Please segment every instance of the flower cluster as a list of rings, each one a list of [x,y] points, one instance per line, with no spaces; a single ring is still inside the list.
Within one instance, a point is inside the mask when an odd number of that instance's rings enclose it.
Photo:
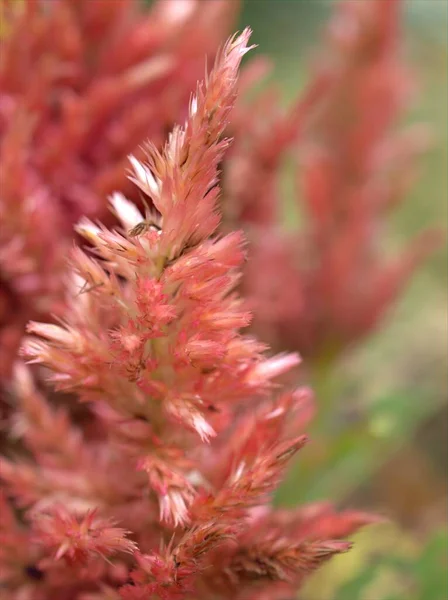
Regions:
[[[157,0],[148,10],[140,0],[7,0],[0,5],[0,215],[0,381],[8,378],[27,320],[62,312],[64,260],[73,237],[73,224],[82,216],[104,219],[108,218],[107,195],[119,190],[138,200],[135,189],[126,177],[127,155],[132,152],[142,156],[139,146],[147,137],[160,148],[173,124],[184,118],[190,92],[202,74],[204,56],[213,57],[227,35],[238,6],[237,0]]]
[[[310,363],[330,360],[361,339],[379,324],[416,267],[438,243],[438,233],[424,231],[398,258],[385,258],[384,248],[387,235],[384,231],[391,210],[403,199],[415,172],[414,159],[427,144],[427,133],[420,124],[398,132],[395,126],[411,96],[412,81],[401,59],[399,25],[400,0],[349,1],[338,4],[329,25],[327,47],[313,67],[313,79],[289,112],[281,112],[271,88],[253,102],[240,104],[234,122],[236,142],[224,171],[225,211],[231,228],[242,225],[250,231],[251,259],[245,274],[243,293],[252,298],[255,316],[254,332],[277,348],[297,349]],[[286,233],[279,225],[285,210],[278,191],[285,155],[293,147],[297,162],[297,208],[301,217],[300,231]],[[257,79],[261,65],[254,65],[250,76]]]
[[[288,511],[274,509],[269,501],[289,462],[308,440],[302,432],[313,415],[311,392],[305,388],[274,394],[275,379],[299,361],[294,353],[266,358],[262,344],[240,332],[251,318],[236,290],[245,253],[241,233],[218,236],[218,166],[229,143],[223,136],[234,101],[239,65],[248,48],[249,29],[226,43],[211,71],[192,97],[185,126],[175,127],[162,151],[148,143],[145,162],[131,156],[132,179],[153,203],[145,216],[119,192],[110,201],[121,226],[113,230],[83,217],[76,229],[94,248],[88,253],[77,247],[71,253],[71,276],[65,310],[58,324],[30,322],[23,354],[49,371],[49,381],[61,392],[76,394],[89,411],[89,425],[75,422],[69,406],[50,403],[35,385],[27,367],[16,363],[13,382],[19,405],[10,433],[24,444],[14,455],[0,459],[0,473],[5,491],[0,523],[0,587],[6,600],[128,600],[189,598],[278,599],[295,592],[307,575],[332,556],[350,548],[342,539],[373,518],[358,512],[335,512],[331,505],[321,504]]]

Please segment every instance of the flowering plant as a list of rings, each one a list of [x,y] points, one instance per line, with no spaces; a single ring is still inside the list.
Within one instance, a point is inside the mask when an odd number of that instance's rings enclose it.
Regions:
[[[400,30],[401,0],[373,0],[358,2],[349,0],[337,3],[329,24],[323,51],[315,62],[308,86],[288,111],[281,110],[275,91],[271,86],[253,101],[239,102],[232,125],[236,141],[224,168],[225,214],[228,227],[245,226],[251,242],[251,260],[245,269],[244,294],[251,299],[255,317],[253,331],[276,348],[299,351],[311,368],[318,365],[321,372],[345,351],[361,341],[381,323],[416,268],[440,243],[440,231],[422,231],[398,257],[389,258],[384,250],[391,211],[404,200],[416,173],[416,158],[428,146],[428,131],[420,124],[414,124],[401,131],[396,127],[412,97],[414,82],[403,60]],[[285,204],[279,190],[286,157],[292,151],[296,166],[296,208],[300,214],[300,227],[286,232],[281,222]],[[257,61],[245,75],[247,83],[265,73],[267,65]]]
[[[139,0],[1,0],[0,5],[0,205],[0,382],[7,381],[28,319],[45,318],[63,311],[65,257],[72,241],[74,224],[82,216],[111,221],[107,207],[107,195],[118,190],[137,201],[136,189],[126,178],[127,154],[143,157],[140,146],[147,137],[160,148],[173,124],[184,118],[191,90],[202,75],[204,55],[212,59],[227,35],[238,7],[238,0],[219,0],[205,3],[199,0],[157,0],[148,11]]]
[[[328,558],[351,547],[342,539],[373,518],[358,512],[337,512],[327,503],[287,511],[274,509],[269,501],[289,461],[307,441],[302,432],[314,413],[309,389],[275,393],[274,379],[299,362],[295,353],[266,358],[263,344],[239,332],[251,318],[235,289],[245,255],[242,233],[216,234],[220,222],[218,166],[230,142],[223,136],[235,98],[237,73],[242,57],[248,50],[248,30],[230,39],[218,56],[215,65],[192,97],[185,126],[175,127],[162,151],[148,143],[145,162],[131,156],[132,180],[153,203],[145,216],[119,192],[111,197],[111,206],[122,227],[111,230],[84,217],[75,228],[93,247],[92,253],[75,246],[70,257],[71,270],[64,313],[57,324],[30,322],[22,354],[49,371],[49,380],[59,392],[75,394],[87,406],[83,421],[75,423],[69,406],[58,407],[50,403],[34,384],[28,368],[16,363],[13,382],[19,405],[11,432],[24,443],[13,456],[1,458],[0,469],[4,490],[0,522],[0,585],[7,600],[128,600],[190,598],[276,599],[295,592],[306,576]]]

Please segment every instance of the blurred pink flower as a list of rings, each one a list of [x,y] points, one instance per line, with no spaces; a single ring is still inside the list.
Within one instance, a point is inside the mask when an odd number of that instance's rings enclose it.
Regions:
[[[233,127],[236,143],[224,168],[224,205],[228,227],[244,226],[249,233],[251,259],[246,266],[243,289],[255,313],[253,331],[276,348],[300,351],[308,364],[330,361],[367,335],[380,324],[416,268],[440,242],[440,232],[424,231],[397,257],[389,258],[384,250],[386,239],[385,229],[391,210],[403,200],[415,174],[415,157],[427,146],[428,134],[420,124],[397,132],[397,124],[411,98],[413,82],[402,60],[399,9],[402,0],[374,0],[367,2],[340,1],[329,24],[325,49],[313,67],[312,79],[303,94],[288,112],[282,110],[271,88],[254,101],[238,105]],[[280,225],[285,210],[278,192],[284,157],[292,149],[297,155],[297,200],[301,218],[300,231],[286,232]],[[254,65],[246,79],[257,78],[260,65]]]

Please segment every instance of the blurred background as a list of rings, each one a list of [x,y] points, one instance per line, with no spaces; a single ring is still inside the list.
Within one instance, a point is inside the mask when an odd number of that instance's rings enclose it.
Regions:
[[[334,381],[331,419],[340,424],[338,432],[322,454],[304,465],[298,464],[279,494],[278,503],[294,505],[298,502],[331,498],[341,504],[374,510],[391,518],[389,522],[370,528],[356,537],[355,550],[333,561],[310,582],[301,596],[305,600],[446,600],[448,596],[447,571],[447,295],[446,251],[444,247],[417,272],[402,298],[382,327],[339,363]],[[406,54],[418,81],[418,91],[415,104],[407,119],[428,123],[433,135],[432,149],[425,155],[417,185],[395,214],[385,238],[392,249],[400,246],[423,226],[447,223],[447,65],[448,3],[443,0],[408,0],[405,4]],[[333,7],[332,0],[244,0],[240,26],[251,25],[259,51],[275,61],[274,78],[281,89],[285,104],[290,103],[307,81],[308,64],[322,37],[322,29]],[[287,226],[294,226],[295,213],[286,210]]]

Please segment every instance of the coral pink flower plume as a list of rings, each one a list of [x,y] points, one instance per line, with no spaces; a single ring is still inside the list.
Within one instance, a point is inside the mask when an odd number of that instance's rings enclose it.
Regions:
[[[33,319],[48,320],[50,314],[60,314],[67,254],[73,237],[73,226],[83,215],[110,224],[114,220],[108,210],[107,196],[118,190],[137,202],[140,192],[126,176],[129,153],[143,157],[141,145],[147,137],[160,149],[174,123],[184,119],[189,96],[198,78],[202,77],[204,56],[213,61],[218,49],[228,36],[239,9],[239,0],[153,0],[0,0],[0,383],[8,383],[27,320]]]
[[[238,69],[249,47],[250,29],[230,39],[191,100],[186,125],[175,127],[162,151],[148,143],[145,163],[131,156],[132,179],[150,201],[146,215],[120,193],[112,195],[111,205],[122,226],[114,231],[83,218],[76,229],[94,248],[88,253],[76,246],[71,253],[71,276],[66,311],[58,324],[30,322],[23,353],[31,362],[44,365],[56,390],[76,394],[88,407],[94,431],[72,423],[68,413],[51,410],[21,366],[15,370],[18,401],[15,432],[27,449],[26,458],[1,459],[0,476],[9,498],[20,508],[20,524],[7,517],[0,533],[8,542],[18,539],[13,565],[7,559],[3,580],[14,591],[11,597],[38,600],[127,600],[193,598],[197,600],[251,598],[262,592],[273,600],[280,592],[293,595],[305,576],[333,555],[347,550],[350,544],[339,539],[370,520],[328,511],[307,528],[300,518],[282,516],[271,505],[272,496],[290,461],[308,441],[302,430],[313,414],[310,390],[297,390],[272,397],[275,380],[300,361],[294,353],[266,359],[263,345],[241,332],[251,318],[236,290],[245,256],[243,234],[214,235],[220,220],[218,209],[218,166],[230,141],[222,137],[234,102]]]

